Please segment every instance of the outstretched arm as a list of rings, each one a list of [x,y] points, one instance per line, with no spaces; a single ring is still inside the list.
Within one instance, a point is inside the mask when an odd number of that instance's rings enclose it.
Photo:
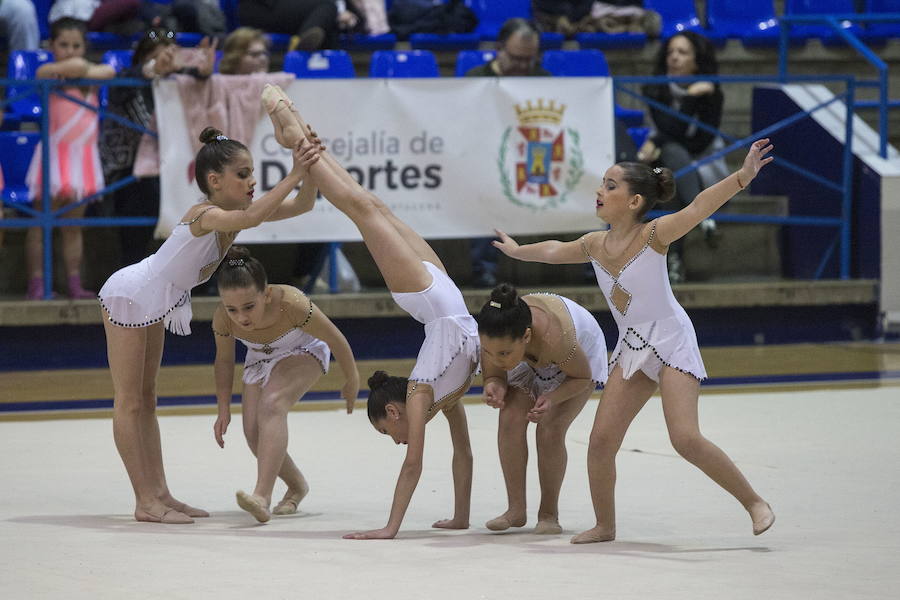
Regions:
[[[525,245],[520,245],[503,231],[494,230],[500,239],[492,242],[494,246],[511,258],[528,262],[539,262],[551,264],[573,264],[589,262],[583,251],[580,240],[566,242],[551,240]]]
[[[216,355],[214,364],[215,384],[218,412],[217,418],[214,425],[214,437],[219,446],[224,448],[224,436],[230,423],[231,417],[230,407],[232,396],[235,361],[235,341],[232,336],[215,334]]]
[[[383,529],[352,533],[345,535],[344,539],[391,539],[396,536],[421,475],[423,459],[426,418],[426,407],[432,403],[432,392],[417,391],[406,402],[408,425],[407,454],[402,466],[396,486],[388,523]]]
[[[337,360],[345,378],[345,382],[341,389],[342,395],[346,402],[347,414],[352,413],[359,391],[360,383],[358,371],[351,348],[345,337],[333,322],[317,307],[313,305],[313,310],[309,323],[303,328],[307,333],[325,342],[329,347]]]
[[[773,148],[767,137],[753,143],[740,170],[699,193],[690,204],[678,212],[661,217],[656,224],[656,235],[660,243],[667,245],[682,237],[704,220],[709,217],[735,195],[747,186],[764,166],[775,158],[767,155]]]

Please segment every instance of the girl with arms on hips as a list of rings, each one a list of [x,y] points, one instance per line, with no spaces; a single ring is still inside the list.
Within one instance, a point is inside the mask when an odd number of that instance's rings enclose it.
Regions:
[[[735,497],[749,513],[755,536],[767,530],[776,519],[769,505],[758,495],[729,457],[700,433],[698,418],[699,386],[706,375],[693,326],[672,292],[667,275],[666,254],[669,244],[685,235],[748,185],[761,169],[773,160],[768,138],[753,142],[740,170],[701,192],[686,208],[646,223],[643,216],[659,202],[670,200],[674,194],[674,181],[670,170],[637,163],[620,163],[608,168],[596,197],[596,215],[609,224],[609,230],[590,233],[573,242],[548,241],[521,246],[501,231],[495,245],[511,258],[556,264],[591,262],[620,332],[610,363],[610,375],[592,427],[588,455],[588,473],[596,520],[595,527],[572,538],[573,543],[601,542],[616,539],[614,493],[616,477],[615,458],[629,424],[658,388],[670,438],[675,450]]]
[[[243,373],[242,419],[245,438],[258,463],[257,481],[252,495],[240,490],[236,494],[238,504],[260,522],[267,522],[273,513],[277,515],[294,514],[309,489],[307,481],[287,452],[288,435],[287,416],[290,409],[328,370],[332,351],[337,359],[346,380],[340,391],[346,402],[347,413],[351,414],[359,389],[359,376],[351,349],[345,337],[320,309],[301,291],[291,286],[268,284],[264,266],[243,247],[232,247],[220,267],[217,280],[221,301],[212,319],[216,345],[215,374],[218,416],[214,426],[215,439],[222,448],[231,416],[230,409],[235,361],[235,339],[247,347]],[[276,477],[287,483],[287,492],[272,512],[269,507]],[[315,190],[312,185],[305,185],[301,193],[315,199]]]
[[[285,178],[257,200],[253,201],[255,182],[252,157],[245,145],[207,127],[199,137],[203,145],[195,160],[196,181],[206,198],[190,208],[158,251],[140,262],[119,270],[108,279],[99,293],[114,391],[113,429],[115,442],[133,487],[136,499],[135,520],[170,523],[193,523],[193,517],[206,517],[208,513],[175,499],[170,492],[165,479],[156,409],[156,380],[162,358],[165,328],[179,335],[189,335],[191,316],[190,289],[210,279],[239,231],[259,225],[265,221],[289,218],[310,210],[311,204],[296,196],[285,199],[304,178],[310,165],[318,160],[317,147],[305,141],[292,150],[292,168]]]

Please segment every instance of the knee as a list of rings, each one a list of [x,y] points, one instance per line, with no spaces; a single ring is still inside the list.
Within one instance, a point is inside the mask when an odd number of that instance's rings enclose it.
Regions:
[[[690,462],[694,461],[701,450],[705,440],[699,432],[674,432],[670,434],[670,440],[674,449],[681,456]]]
[[[536,433],[536,442],[542,446],[565,445],[565,439],[566,429],[554,423],[540,423],[537,428]]]
[[[282,393],[274,393],[272,394],[264,394],[260,399],[258,409],[258,419],[265,419],[285,415],[289,406],[289,402],[287,396]]]
[[[505,407],[500,410],[499,421],[500,432],[504,434],[514,434],[524,432],[527,428],[528,423],[527,414],[519,410],[516,410],[511,407]]]
[[[615,456],[619,449],[622,441],[622,437],[614,435],[606,431],[595,429],[591,433],[589,439],[589,454],[599,457],[610,458]]]

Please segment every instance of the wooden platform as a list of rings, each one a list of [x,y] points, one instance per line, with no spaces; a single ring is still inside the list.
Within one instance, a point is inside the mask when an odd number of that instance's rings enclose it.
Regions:
[[[878,300],[876,280],[824,280],[820,281],[772,281],[725,283],[683,284],[674,286],[675,296],[687,310],[705,308],[730,308],[847,305],[875,304]],[[94,300],[65,300],[29,301],[8,299],[0,302],[0,327],[9,326],[83,325],[100,324],[100,307]],[[364,318],[401,317],[407,315],[395,303],[387,291],[318,295],[313,295],[314,302],[332,318]],[[594,312],[609,312],[600,290],[595,286],[576,287],[555,287],[552,291],[568,297]],[[218,301],[218,297],[196,297],[192,301],[195,320],[210,321]],[[488,290],[462,290],[468,307],[474,314],[488,300]],[[521,293],[547,290],[522,288]]]

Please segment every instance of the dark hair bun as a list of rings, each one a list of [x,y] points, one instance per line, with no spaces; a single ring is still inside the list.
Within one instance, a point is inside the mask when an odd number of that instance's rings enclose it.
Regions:
[[[507,309],[515,307],[517,305],[518,295],[516,288],[512,285],[507,283],[500,283],[492,290],[490,300],[492,302],[500,303],[502,309]]]
[[[226,260],[241,259],[247,259],[251,258],[251,254],[248,248],[243,246],[231,246],[228,251],[225,258]]]
[[[653,170],[656,177],[657,189],[660,204],[661,203],[666,203],[675,197],[675,181],[672,171],[668,168],[659,168]]]
[[[386,372],[382,370],[377,370],[373,375],[369,377],[368,382],[368,386],[371,391],[374,391],[384,386],[388,381],[390,377]]]
[[[217,137],[224,135],[222,131],[212,127],[207,127],[200,133],[199,140],[204,144],[208,144],[216,140]]]

